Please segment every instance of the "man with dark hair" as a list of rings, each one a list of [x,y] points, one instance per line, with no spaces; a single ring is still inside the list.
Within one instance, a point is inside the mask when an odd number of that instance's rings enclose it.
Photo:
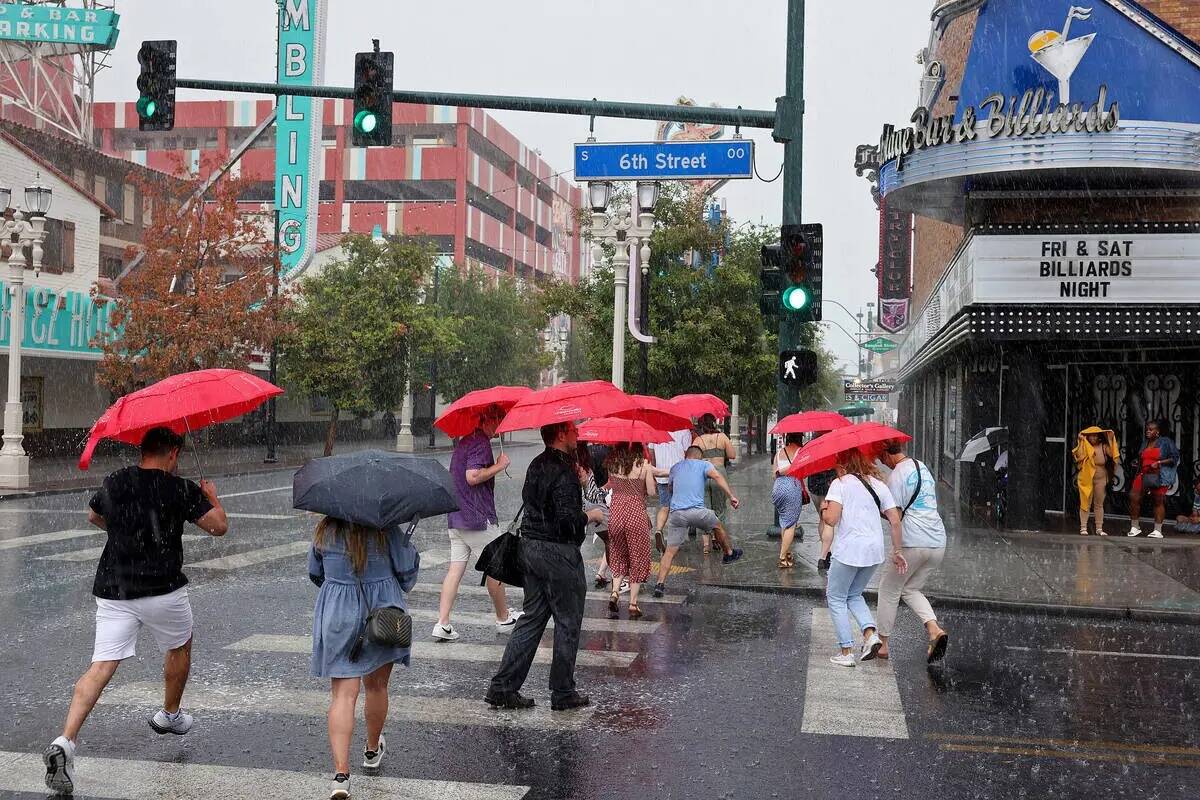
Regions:
[[[525,578],[523,615],[519,619],[484,700],[494,707],[513,709],[532,708],[534,701],[519,694],[532,663],[550,617],[555,619],[553,657],[549,679],[552,710],[567,710],[589,705],[589,698],[575,689],[574,672],[587,588],[581,548],[587,523],[604,519],[600,509],[583,512],[581,486],[576,460],[577,430],[573,421],[541,427],[541,436],[547,448],[529,464],[522,492],[524,513],[520,528],[519,559]]]
[[[211,482],[194,483],[175,475],[184,438],[167,428],[153,428],[142,439],[140,464],[111,473],[90,501],[89,522],[107,532],[107,540],[99,561],[93,589],[97,604],[95,645],[90,669],[77,681],[63,732],[43,753],[47,787],[61,795],[74,793],[73,765],[78,732],[122,661],[135,655],[138,633],[143,626],[150,630],[164,656],[165,704],[148,722],[155,733],[183,735],[191,729],[193,718],[179,709],[189,672],[192,635],[192,613],[183,570],[182,534],[185,520],[214,536],[223,536],[228,530],[227,518]]]

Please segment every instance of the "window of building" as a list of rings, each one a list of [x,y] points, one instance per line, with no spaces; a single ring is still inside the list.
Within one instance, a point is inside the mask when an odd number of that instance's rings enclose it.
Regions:
[[[123,195],[122,218],[125,223],[132,224],[135,222],[136,201],[136,191],[133,185],[127,184],[123,186]]]
[[[537,198],[547,205],[552,205],[554,200],[554,191],[546,184],[539,181],[537,184]]]
[[[512,261],[508,256],[501,252],[476,241],[468,239],[466,245],[466,255],[504,272],[508,272]]]
[[[960,409],[959,404],[959,378],[956,365],[945,377],[945,393],[943,453],[947,458],[954,459],[957,455]]]
[[[81,168],[74,168],[72,173],[74,182],[81,187],[86,187],[88,182],[86,173]]]
[[[181,145],[182,149],[196,149],[198,145],[198,141],[196,137],[183,137],[181,140]]]
[[[513,169],[514,160],[496,145],[485,138],[472,128],[468,130],[468,142],[470,150],[497,168],[506,173]]]
[[[106,198],[107,194],[107,182],[105,177],[101,175],[96,175],[94,181],[94,197],[102,202],[107,202]]]
[[[124,214],[124,201],[125,197],[123,184],[116,180],[111,180],[106,182],[103,198],[104,202],[112,208],[116,213],[118,219],[122,218]]]
[[[163,137],[162,149],[169,150],[173,150],[178,149],[178,138],[173,136],[171,137]]]
[[[42,244],[42,257],[39,269],[53,273],[73,272],[75,264],[75,223],[50,218],[46,218],[45,237]],[[34,267],[32,247],[25,247],[23,251],[26,267],[30,269]]]
[[[538,244],[549,248],[552,244],[553,238],[551,232],[547,229],[537,225],[535,239]]]
[[[534,222],[520,213],[516,213],[514,226],[517,231],[523,235],[530,238],[533,236]]]

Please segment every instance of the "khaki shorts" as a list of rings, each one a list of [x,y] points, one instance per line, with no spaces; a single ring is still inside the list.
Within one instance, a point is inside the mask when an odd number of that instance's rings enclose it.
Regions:
[[[484,530],[475,531],[449,528],[450,550],[450,562],[465,562],[470,561],[473,555],[477,558],[485,546],[499,536],[502,532],[498,525],[491,524]]]
[[[695,528],[705,533],[712,532],[719,524],[718,517],[712,510],[704,507],[670,511],[666,531],[666,538],[668,547],[680,547],[687,541],[689,528]]]

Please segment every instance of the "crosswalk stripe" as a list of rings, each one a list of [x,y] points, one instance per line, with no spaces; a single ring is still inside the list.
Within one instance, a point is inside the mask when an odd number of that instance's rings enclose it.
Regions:
[[[218,570],[230,570],[243,568],[283,558],[291,557],[307,553],[311,545],[310,541],[298,541],[244,552],[187,564],[189,568],[213,569]]]
[[[23,515],[38,514],[60,515],[69,514],[87,514],[89,509],[85,507],[81,508],[67,509],[42,509],[20,508],[0,508],[0,514],[19,514]]]
[[[79,757],[76,763],[77,789],[88,797],[122,800],[156,800],[168,795],[176,798],[217,797],[232,800],[269,797],[322,797],[329,791],[329,775],[247,767],[89,757]],[[401,797],[413,800],[518,800],[526,795],[530,787],[449,781],[369,776],[356,773],[353,778],[353,796],[358,800]],[[39,754],[0,751],[0,790],[9,793],[29,793],[45,797],[44,768]]]
[[[639,605],[654,605],[658,604],[679,605],[687,602],[687,597],[683,595],[666,595],[661,598],[652,598],[649,591],[644,591],[639,598]],[[423,582],[415,585],[412,592],[417,593],[440,594],[442,584],[438,583]],[[478,596],[487,594],[486,587],[475,585],[462,585],[459,591],[460,595]],[[608,592],[598,591],[588,591],[586,599],[590,601],[602,601],[607,602],[610,596]],[[517,591],[521,591],[520,587],[505,587]],[[427,566],[423,555],[422,560],[422,566]]]
[[[0,550],[7,550],[36,545],[48,542],[62,541],[67,540],[92,536],[100,535],[104,532],[95,528],[89,529],[71,529],[38,534],[34,534],[10,539],[0,540]]]
[[[417,641],[411,645],[411,655],[414,662],[427,661],[463,661],[500,664],[506,645],[481,644],[464,642],[444,643]],[[312,637],[305,635],[254,634],[224,648],[237,651],[300,654],[312,654]],[[614,669],[628,669],[640,654],[636,652],[618,651],[579,650],[576,662],[578,667],[596,667]],[[551,664],[552,651],[549,646],[538,647],[534,663],[541,664]]]
[[[425,568],[439,566],[449,563],[449,553],[437,553],[426,551],[420,553],[421,568]]]
[[[296,520],[300,519],[305,515],[297,514],[276,514],[254,513],[227,512],[226,516],[230,519],[236,519],[259,520],[267,521],[272,520]]]
[[[82,562],[95,561],[102,555],[104,548],[100,546],[40,557],[39,560],[50,560],[72,562]],[[181,539],[185,542],[202,540],[211,538],[205,535],[184,534]]]
[[[513,727],[546,730],[578,730],[586,726],[595,712],[595,706],[568,712],[552,712],[548,703],[539,702],[534,708],[520,711],[505,711],[493,709],[482,700],[487,686],[481,686],[478,698],[455,698],[414,695],[406,691],[394,690],[390,693],[389,720],[455,726]],[[187,710],[210,712],[234,712],[326,718],[329,705],[329,690],[305,690],[277,687],[233,685],[202,685],[189,683],[182,702]],[[100,704],[144,707],[148,710],[162,707],[162,683],[146,681],[110,687],[101,695]],[[362,694],[356,717],[362,719]],[[299,796],[291,792],[284,795],[259,794],[255,796]]]
[[[641,634],[653,634],[663,625],[660,621],[646,620],[618,620],[584,617],[582,627],[584,631]],[[452,625],[493,627],[495,623],[495,615],[486,611],[481,613],[456,611],[451,615]],[[439,611],[432,609],[408,609],[413,618],[433,623],[438,621]],[[548,625],[549,630],[555,626],[552,619]]]
[[[876,659],[851,668],[834,665],[829,660],[835,649],[836,636],[827,609],[813,608],[803,714],[801,730],[805,733],[899,739],[909,739],[909,734],[895,674],[889,661]]]
[[[234,498],[239,497],[293,490],[292,485],[287,486],[277,487],[265,489],[237,492],[219,495],[220,499]]]

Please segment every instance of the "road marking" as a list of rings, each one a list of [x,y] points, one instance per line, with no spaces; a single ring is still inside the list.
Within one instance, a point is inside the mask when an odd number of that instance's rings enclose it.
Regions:
[[[663,625],[660,621],[644,620],[615,620],[604,618],[593,618],[585,617],[581,628],[586,631],[637,634],[653,634]],[[495,623],[495,615],[486,611],[481,613],[455,611],[451,617],[453,625],[494,627]],[[412,618],[430,622],[438,622],[439,612],[433,609],[408,609]],[[554,623],[552,619],[548,624],[548,629],[553,629]]]
[[[567,731],[580,729],[588,725],[596,706],[569,712],[552,712],[548,703],[538,703],[532,710],[504,711],[493,709],[482,700],[486,688],[481,686],[478,698],[454,698],[414,695],[407,690],[391,692],[389,707],[389,720],[442,725],[504,727]],[[329,707],[329,691],[243,686],[194,685],[189,683],[184,696],[185,709],[192,710],[249,713],[259,716],[269,714],[325,718]],[[160,709],[162,702],[162,682],[135,682],[109,688],[101,695],[100,704],[143,707],[147,709]],[[259,791],[255,786],[255,797],[292,797],[301,795],[294,792],[274,794]],[[356,717],[361,721],[363,697],[361,693]],[[204,796],[217,796],[205,791]]]
[[[465,642],[442,643],[415,640],[410,648],[413,661],[460,661],[499,664],[503,656],[506,645],[469,643]],[[237,651],[300,654],[312,654],[312,637],[307,635],[255,634],[223,648]],[[614,669],[628,669],[638,656],[638,652],[587,650],[579,650],[575,664],[580,667],[594,667]],[[541,664],[550,664],[552,660],[552,649],[548,646],[538,647],[534,663]]]
[[[421,568],[440,566],[449,562],[450,557],[448,552],[439,552],[426,551],[420,552]]]
[[[1070,655],[1078,655],[1101,656],[1190,661],[1200,661],[1200,656],[1175,655],[1171,654],[1142,653],[1117,651],[1053,648],[1035,648],[1024,646],[1006,646],[1006,649],[1023,652],[1050,653]]]
[[[102,554],[105,547],[101,546],[40,557],[38,560],[50,560],[70,562],[81,562],[96,561]],[[207,535],[200,535],[186,534],[181,537],[184,542],[202,540],[212,538]]]
[[[683,595],[667,595],[662,598],[653,598],[648,591],[644,591],[639,598],[639,605],[653,605],[658,604],[679,605],[687,602],[687,597]],[[440,594],[442,584],[426,582],[416,584],[411,593]],[[487,594],[486,587],[475,585],[461,585],[459,595],[483,596]],[[590,601],[600,601],[607,602],[610,596],[609,592],[597,591],[588,591],[586,599]],[[506,587],[506,589],[514,589],[521,592],[520,587]],[[422,566],[426,566],[423,559]]]
[[[101,529],[73,529],[30,535],[8,539],[0,540],[0,550],[8,550],[50,542],[61,541],[104,534]]]
[[[85,514],[89,513],[89,509],[85,507],[81,509],[34,509],[12,508],[0,508],[0,514]]]
[[[1130,764],[1200,768],[1200,760],[1191,760],[1163,755],[1123,752],[1080,750],[1065,750],[1030,747],[1008,747],[993,745],[942,744],[939,749],[949,752],[955,752],[1000,755],[1010,755],[1049,758],[1068,759],[1074,761],[1095,761],[1118,762]]]
[[[240,798],[286,797],[324,797],[329,789],[329,775],[237,766],[223,766],[171,761],[164,762],[88,757],[79,757],[76,762],[77,790],[91,797],[119,800],[156,800],[165,796]],[[518,800],[527,794],[529,787],[465,782],[365,776],[356,771],[352,782],[355,800],[401,797],[414,800],[446,800],[451,797],[466,800]],[[8,793],[28,793],[45,797],[44,769],[41,754],[0,752],[0,761],[5,767],[0,776],[0,789]]]
[[[294,520],[301,519],[304,515],[296,514],[269,514],[251,513],[227,512],[227,517],[231,519],[270,520]]]
[[[223,499],[255,495],[285,491],[290,491],[293,487],[290,485],[287,486],[256,490],[231,493],[218,495],[220,499]]]
[[[238,569],[269,562],[274,560],[296,556],[308,553],[312,543],[306,540],[268,547],[187,564],[189,568],[228,570]]]
[[[1032,738],[942,733],[927,734],[927,738],[945,742],[968,743],[984,743],[1014,745],[1030,745],[1036,747],[1050,747],[1056,749],[1067,749],[1072,748],[1094,750],[1092,749],[1155,753],[1189,756],[1200,758],[1200,748],[1137,743],[1128,743],[1099,740],[1087,740],[1052,738]]]
[[[836,652],[836,636],[827,608],[813,608],[802,724],[801,732],[813,734],[908,739],[909,735],[895,674],[889,661],[877,659],[849,668],[832,664],[829,657]]]

